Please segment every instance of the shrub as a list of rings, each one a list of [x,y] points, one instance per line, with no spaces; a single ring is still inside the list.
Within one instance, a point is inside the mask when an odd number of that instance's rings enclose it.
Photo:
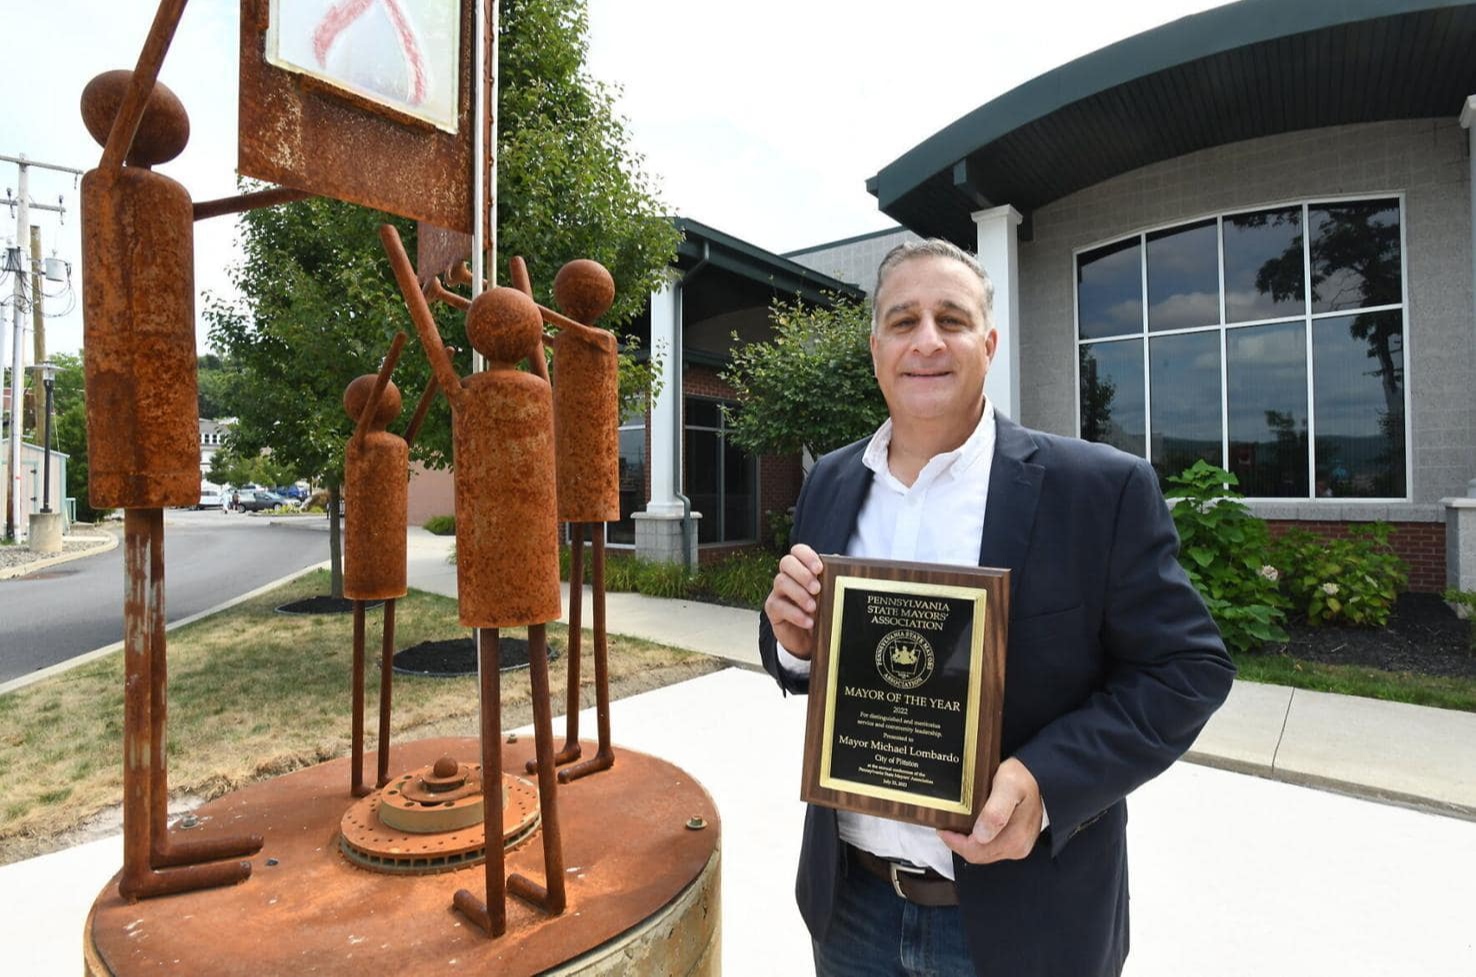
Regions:
[[[1214,618],[1228,647],[1235,652],[1257,651],[1264,642],[1289,640],[1284,628],[1286,601],[1277,588],[1277,571],[1269,565],[1270,539],[1265,522],[1252,515],[1233,488],[1239,483],[1235,475],[1201,460],[1179,475],[1169,477],[1174,499],[1173,518],[1181,540],[1179,559]]]
[[[710,594],[725,602],[760,609],[773,585],[777,562],[773,554],[766,551],[751,550],[737,553],[721,561],[702,566],[697,574],[696,587],[700,592]]]
[[[1292,605],[1311,625],[1340,624],[1377,628],[1386,626],[1398,594],[1407,584],[1407,567],[1388,543],[1393,528],[1385,522],[1350,527],[1348,538],[1323,538],[1302,530],[1288,531],[1273,549],[1274,559],[1282,569],[1281,584]]]
[[[605,584],[607,592],[633,592],[659,597],[685,598],[692,585],[693,577],[682,565],[646,561],[626,553],[611,553],[607,551],[605,562]],[[564,545],[560,549],[560,579],[568,580],[572,559],[570,549]],[[593,578],[593,560],[592,547],[584,547],[584,585],[591,585]]]
[[[455,535],[455,515],[438,515],[430,518],[423,524],[423,528],[434,535],[445,536]]]
[[[787,553],[791,546],[790,539],[794,523],[794,518],[792,510],[784,512],[769,510],[765,512],[770,533],[770,545],[773,551],[782,554]]]

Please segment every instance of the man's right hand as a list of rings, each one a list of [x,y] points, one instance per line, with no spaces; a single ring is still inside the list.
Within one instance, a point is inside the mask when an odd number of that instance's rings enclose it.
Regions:
[[[814,641],[814,620],[824,567],[822,562],[813,549],[803,544],[797,544],[781,559],[772,589],[764,604],[764,609],[778,642],[796,658],[810,659]]]

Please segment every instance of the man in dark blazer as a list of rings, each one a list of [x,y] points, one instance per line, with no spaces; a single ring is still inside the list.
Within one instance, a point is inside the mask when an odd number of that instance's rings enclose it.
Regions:
[[[797,886],[798,905],[814,939],[817,974],[976,974],[1006,977],[1090,977],[1120,974],[1128,949],[1127,794],[1178,759],[1228,693],[1234,671],[1216,627],[1176,559],[1178,539],[1154,472],[1144,461],[1106,446],[1028,430],[994,411],[982,390],[998,337],[991,325],[992,287],[976,260],[944,241],[895,248],[879,268],[871,347],[891,418],[876,435],[825,455],[809,474],[797,502],[791,552],[782,560],[759,627],[762,662],[787,693],[805,693],[824,553],[1008,567],[1011,595],[1000,767],[972,834],[937,832],[811,805],[807,812]]]

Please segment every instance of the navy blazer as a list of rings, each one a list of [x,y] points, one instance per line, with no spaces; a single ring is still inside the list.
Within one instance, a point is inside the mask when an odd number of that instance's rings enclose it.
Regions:
[[[996,413],[997,433],[980,548],[979,564],[1012,571],[1001,756],[1018,758],[1036,778],[1052,824],[1024,860],[975,866],[953,857],[965,934],[978,973],[1027,977],[1090,977],[1119,974],[1129,949],[1125,796],[1180,757],[1228,694],[1235,671],[1214,622],[1177,561],[1178,538],[1152,468],[1144,461],[1107,446],[1031,431]],[[865,439],[820,458],[800,490],[792,538],[824,554],[844,554],[874,474],[862,464]],[[833,809],[811,806],[807,811],[796,895],[811,934],[820,939],[828,928],[841,875],[847,870]],[[759,640],[763,664],[787,692],[805,693],[808,680],[795,680],[779,668],[772,628],[761,613]]]

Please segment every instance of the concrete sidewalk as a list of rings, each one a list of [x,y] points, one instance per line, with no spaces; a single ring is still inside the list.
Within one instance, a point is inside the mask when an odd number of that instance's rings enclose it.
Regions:
[[[1212,719],[1186,758],[1199,764],[1416,807],[1476,821],[1476,714],[1237,681],[1226,704]],[[652,598],[637,594],[613,593],[606,595],[609,631],[713,655],[744,666],[758,667],[757,612],[689,601]],[[409,577],[411,586],[456,597],[456,569],[446,561],[454,540],[411,529]],[[588,629],[593,618],[588,588],[584,593],[583,626]],[[567,622],[568,592],[566,584],[563,621]]]

